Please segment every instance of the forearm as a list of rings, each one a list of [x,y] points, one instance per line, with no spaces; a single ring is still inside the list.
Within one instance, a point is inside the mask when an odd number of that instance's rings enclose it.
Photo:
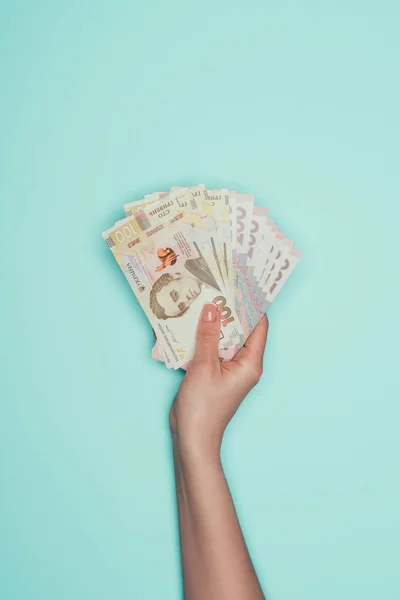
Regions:
[[[183,579],[186,600],[247,600],[260,600],[264,598],[247,550],[230,492],[223,471],[218,451],[208,450],[202,453],[183,450],[175,438],[174,443],[174,455],[181,547]]]

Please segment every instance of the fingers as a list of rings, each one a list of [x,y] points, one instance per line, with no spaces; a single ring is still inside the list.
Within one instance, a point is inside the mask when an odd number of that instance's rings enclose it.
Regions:
[[[199,362],[206,363],[212,366],[219,366],[219,349],[218,349],[220,333],[220,314],[216,306],[212,304],[206,304],[203,309],[199,322],[197,331],[195,355],[193,361],[194,363]]]

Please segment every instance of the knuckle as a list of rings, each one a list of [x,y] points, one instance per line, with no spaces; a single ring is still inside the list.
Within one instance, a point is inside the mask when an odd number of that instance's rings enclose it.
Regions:
[[[251,374],[251,378],[253,385],[255,385],[259,382],[261,378],[263,373],[263,369],[262,365],[260,365],[252,368]]]
[[[210,342],[214,341],[218,339],[218,331],[217,331],[213,328],[204,328],[201,333],[200,335],[201,339],[205,342]]]
[[[202,378],[208,376],[208,372],[209,370],[207,362],[200,358],[195,361],[194,362],[194,366],[197,376],[201,377]]]
[[[219,368],[219,362],[207,359],[200,356],[193,359],[192,377],[196,379],[196,382],[203,387],[206,386],[210,389],[218,382]]]
[[[195,375],[201,378],[208,378],[210,373],[210,367],[208,361],[206,360],[201,356],[196,356],[192,361],[192,367],[191,372],[197,374]]]

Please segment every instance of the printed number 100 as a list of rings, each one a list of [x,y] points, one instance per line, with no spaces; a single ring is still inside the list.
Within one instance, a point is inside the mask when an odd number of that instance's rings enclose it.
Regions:
[[[225,297],[221,296],[216,296],[218,297],[214,298],[212,302],[219,308],[221,316],[221,322],[223,327],[226,327],[228,323],[233,322],[235,317],[231,316],[232,312],[230,308],[226,306],[226,301]]]

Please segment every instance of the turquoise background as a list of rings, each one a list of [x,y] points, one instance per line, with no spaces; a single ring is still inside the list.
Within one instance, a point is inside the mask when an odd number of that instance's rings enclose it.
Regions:
[[[12,0],[0,2],[1,381],[0,428],[0,597],[5,600],[173,600],[181,594],[173,476],[166,414],[182,376],[151,360],[152,333],[100,233],[122,215],[122,201],[172,185],[200,182],[254,193],[306,256],[270,311],[271,326],[263,378],[230,427],[224,445],[224,462],[249,547],[268,597],[274,600],[398,599],[400,595],[398,568],[400,523],[398,350],[399,346],[399,100],[399,4],[394,1],[246,1],[161,2]]]

